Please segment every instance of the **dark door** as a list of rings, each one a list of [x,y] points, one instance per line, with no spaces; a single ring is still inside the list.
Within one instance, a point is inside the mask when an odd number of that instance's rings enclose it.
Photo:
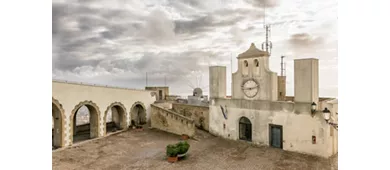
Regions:
[[[244,140],[251,141],[252,136],[251,123],[249,119],[245,117],[242,117],[239,122],[239,139]]]
[[[283,131],[282,126],[278,125],[270,125],[270,146],[277,148],[283,148]]]
[[[162,100],[162,90],[159,90],[159,100]]]

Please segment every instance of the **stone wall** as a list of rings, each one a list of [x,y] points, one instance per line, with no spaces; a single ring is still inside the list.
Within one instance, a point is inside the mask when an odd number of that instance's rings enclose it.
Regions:
[[[209,131],[209,107],[207,106],[200,106],[184,104],[174,103],[172,105],[172,109],[176,112],[180,114],[185,116],[190,117],[195,121],[195,126],[201,129],[205,129],[203,130]]]
[[[214,99],[209,107],[210,117],[210,128],[209,132],[215,135],[234,140],[239,140],[239,121],[241,117],[245,117],[249,119],[252,125],[252,143],[260,145],[269,145],[270,140],[269,137],[270,133],[269,128],[270,124],[282,126],[283,130],[283,150],[287,150],[326,157],[336,154],[337,150],[332,150],[333,142],[335,133],[331,134],[331,127],[325,121],[322,114],[318,113],[312,116],[310,111],[311,107],[310,103],[273,102],[269,101],[255,101],[228,99]],[[222,115],[221,106],[226,109],[227,119]],[[312,143],[312,136],[316,136],[316,143]]]
[[[157,103],[158,102],[154,103],[156,105],[166,109],[172,109],[172,102],[159,102]]]
[[[54,115],[58,121],[58,126],[55,126],[55,132],[61,142],[61,147],[72,145],[73,141],[73,117],[78,109],[83,105],[87,105],[94,108],[96,112],[93,116],[97,116],[96,123],[92,128],[99,138],[106,135],[105,116],[114,104],[121,107],[125,111],[123,127],[128,127],[130,120],[132,120],[130,112],[138,105],[141,105],[146,111],[146,119],[149,120],[150,116],[150,106],[155,100],[152,94],[153,91],[115,87],[112,87],[100,85],[87,84],[71,82],[62,82],[52,80],[52,105],[58,113]]]
[[[186,117],[167,109],[164,109],[163,107],[153,104],[151,106],[151,126],[158,129],[171,133],[179,135],[185,134],[191,137],[195,136],[195,124],[193,119]]]

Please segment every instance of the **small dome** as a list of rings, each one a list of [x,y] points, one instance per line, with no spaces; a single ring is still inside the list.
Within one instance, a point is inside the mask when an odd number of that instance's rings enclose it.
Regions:
[[[202,89],[200,88],[195,88],[193,91],[193,96],[199,96],[199,97],[203,95],[202,93]]]

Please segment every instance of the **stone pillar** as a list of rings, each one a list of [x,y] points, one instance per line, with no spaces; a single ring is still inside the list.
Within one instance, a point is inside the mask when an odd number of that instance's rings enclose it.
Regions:
[[[76,129],[77,125],[76,127],[77,122],[76,121],[76,115],[77,117],[76,113],[73,118],[73,135],[72,133],[73,136],[76,135],[77,131]]]
[[[318,105],[319,91],[319,63],[318,59],[313,58],[310,58],[306,59],[300,59],[294,60],[294,94],[295,96],[294,101],[297,102],[309,103],[314,102]]]
[[[210,94],[210,99],[215,98],[225,98],[226,96],[226,67],[224,66],[210,66],[209,69],[209,87],[210,91],[209,96]]]

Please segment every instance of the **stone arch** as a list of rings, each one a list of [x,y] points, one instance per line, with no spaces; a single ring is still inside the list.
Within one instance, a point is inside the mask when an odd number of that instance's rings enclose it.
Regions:
[[[104,130],[104,134],[107,134],[106,123],[107,118],[107,114],[110,109],[114,107],[117,109],[119,117],[119,129],[126,129],[128,127],[127,122],[127,114],[126,107],[120,102],[115,102],[109,105],[104,113],[103,124],[104,124],[103,128]]]
[[[259,63],[258,59],[255,59],[254,61],[254,65],[255,67],[259,67]]]
[[[74,142],[73,141],[74,131],[75,130],[76,122],[74,122],[76,113],[80,107],[81,108],[84,105],[88,108],[90,116],[90,138],[95,138],[99,137],[100,127],[100,112],[99,108],[94,102],[90,101],[85,101],[81,102],[75,106],[71,113],[70,120],[71,124],[70,125],[71,129],[70,134],[70,141]]]
[[[244,116],[242,116],[239,120],[239,139],[241,140],[252,141],[252,124],[249,118],[248,118]]]
[[[142,102],[138,101],[132,105],[130,112],[131,118],[130,120],[136,124],[145,124],[147,123],[146,112],[146,108],[144,104]]]
[[[54,133],[54,135],[52,137],[52,144],[54,148],[63,147],[65,146],[65,112],[62,106],[62,104],[60,104],[58,100],[52,97],[52,115],[54,123],[54,128],[52,133]]]

